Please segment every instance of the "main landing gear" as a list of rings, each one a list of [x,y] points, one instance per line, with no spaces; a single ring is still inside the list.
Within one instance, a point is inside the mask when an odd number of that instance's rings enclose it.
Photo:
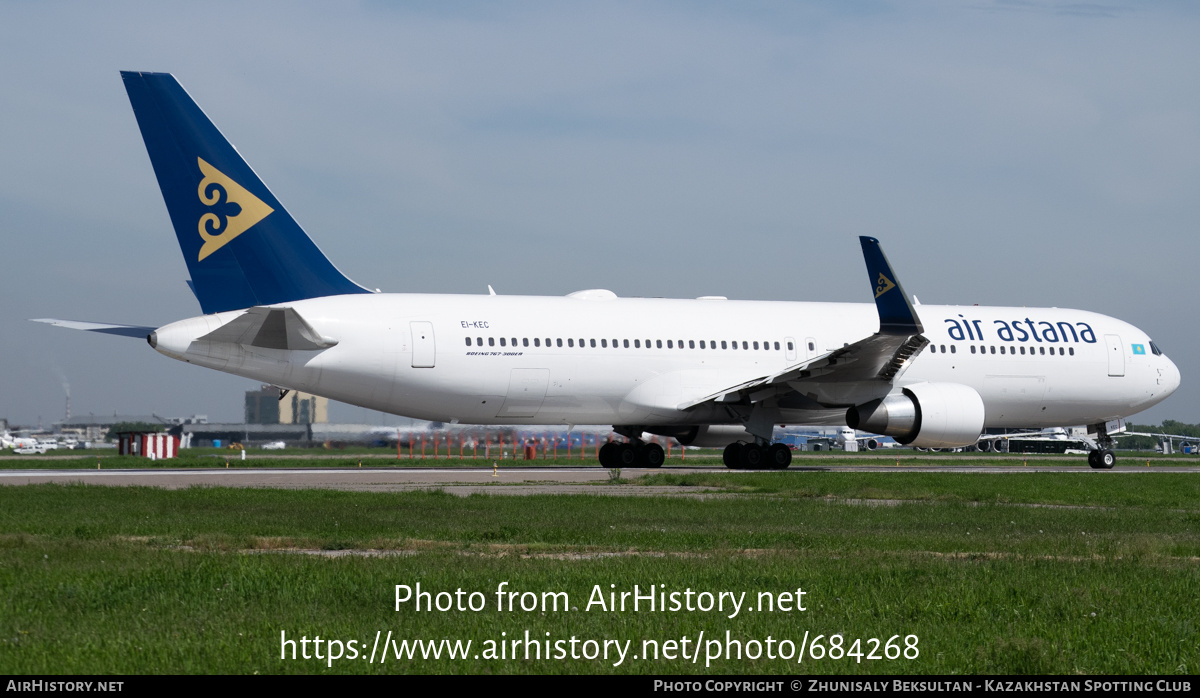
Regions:
[[[784,470],[790,465],[792,458],[791,450],[786,444],[778,443],[765,446],[754,443],[735,442],[727,445],[723,453],[723,460],[725,465],[732,469],[763,470]]]
[[[610,442],[603,445],[599,451],[599,463],[606,468],[637,467],[658,468],[662,466],[665,460],[665,454],[661,446],[655,443],[645,443],[636,439],[627,443]]]

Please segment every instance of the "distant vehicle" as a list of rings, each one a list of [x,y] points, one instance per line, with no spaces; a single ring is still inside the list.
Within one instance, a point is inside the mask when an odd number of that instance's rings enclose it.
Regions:
[[[5,442],[4,447],[14,448],[15,449],[37,447],[38,443],[36,439],[25,437],[14,437],[10,436],[4,440]]]
[[[56,450],[59,448],[59,444],[57,440],[53,439],[40,439],[37,441],[37,445],[45,450]]]
[[[274,441],[262,445],[260,449],[267,450],[281,450],[287,447],[285,441]]]
[[[14,454],[22,455],[45,454],[47,449],[43,446],[39,445],[35,445],[31,446],[23,446],[13,449]]]

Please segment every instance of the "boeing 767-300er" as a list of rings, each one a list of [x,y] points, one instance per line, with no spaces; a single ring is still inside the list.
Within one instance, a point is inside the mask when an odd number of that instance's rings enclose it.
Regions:
[[[683,443],[724,447],[729,467],[787,468],[791,450],[772,440],[774,424],[847,425],[886,435],[917,447],[961,447],[975,444],[985,428],[1036,428],[1087,424],[1097,435],[1091,466],[1109,468],[1115,461],[1106,424],[1157,404],[1179,387],[1180,371],[1142,331],[1123,321],[1078,309],[913,305],[874,237],[860,237],[874,300],[873,304],[622,298],[607,290],[583,290],[560,297],[377,293],[357,285],[334,267],[170,73],[121,73],[191,277],[190,283],[204,314],[157,328],[48,320],[60,326],[145,338],[156,351],[182,361],[380,411],[442,422],[485,424],[609,424],[629,442],[608,444],[599,452],[602,465],[662,465],[663,449],[642,439],[645,433],[674,437]]]

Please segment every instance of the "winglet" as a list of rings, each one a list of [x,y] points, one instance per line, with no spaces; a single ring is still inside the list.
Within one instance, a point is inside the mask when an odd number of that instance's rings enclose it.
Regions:
[[[880,334],[913,335],[923,333],[923,328],[907,295],[901,286],[886,257],[877,239],[865,236],[859,236],[868,273],[872,286],[880,321]]]

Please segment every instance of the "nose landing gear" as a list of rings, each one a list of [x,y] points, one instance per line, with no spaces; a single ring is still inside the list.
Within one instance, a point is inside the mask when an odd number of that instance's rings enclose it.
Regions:
[[[1094,469],[1112,469],[1115,464],[1115,455],[1112,450],[1105,448],[1099,448],[1089,452],[1088,457],[1089,466]]]
[[[1096,442],[1097,448],[1089,452],[1088,457],[1089,466],[1094,469],[1112,469],[1116,460],[1113,450],[1114,440],[1108,433],[1106,424],[1102,423],[1093,426],[1097,435]]]

